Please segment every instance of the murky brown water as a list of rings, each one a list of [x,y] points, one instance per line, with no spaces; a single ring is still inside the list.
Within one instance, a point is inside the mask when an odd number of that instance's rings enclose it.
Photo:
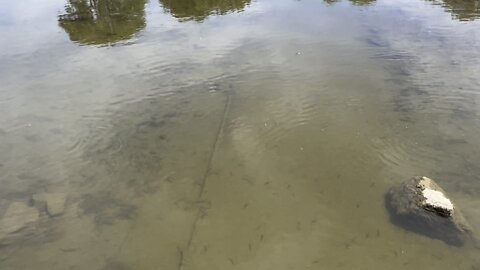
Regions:
[[[186,0],[38,0],[0,2],[0,225],[0,269],[116,269],[211,269],[480,269],[480,250],[473,246],[455,247],[392,225],[384,205],[384,194],[389,188],[417,174],[435,178],[447,190],[475,230],[480,233],[480,4],[476,1],[400,1]]]

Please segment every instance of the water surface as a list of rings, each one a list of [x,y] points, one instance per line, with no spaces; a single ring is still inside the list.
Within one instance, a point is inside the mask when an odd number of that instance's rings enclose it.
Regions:
[[[459,248],[391,225],[383,200],[387,189],[415,175],[426,175],[437,180],[451,196],[475,230],[480,233],[480,78],[480,13],[478,1],[322,1],[262,0],[252,1],[148,0],[76,0],[0,2],[0,217],[4,216],[12,204],[20,202],[39,216],[16,232],[0,236],[0,269],[364,269],[480,269],[479,249],[469,244]],[[63,194],[67,197],[62,214],[52,217],[38,198],[39,194]]]

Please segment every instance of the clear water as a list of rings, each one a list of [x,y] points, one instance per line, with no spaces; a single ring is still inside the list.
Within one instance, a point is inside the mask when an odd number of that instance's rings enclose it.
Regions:
[[[5,218],[12,203],[21,203],[39,215],[37,219],[21,225],[18,231],[0,234],[0,270],[40,269],[361,269],[480,269],[480,250],[473,246],[455,247],[392,225],[384,206],[384,193],[391,187],[417,174],[432,177],[448,192],[476,232],[480,232],[480,22],[479,1],[382,0],[378,1],[260,0],[203,1],[199,0],[46,0],[2,1],[0,7],[0,216]],[[52,218],[35,198],[42,193],[67,195],[62,213]]]

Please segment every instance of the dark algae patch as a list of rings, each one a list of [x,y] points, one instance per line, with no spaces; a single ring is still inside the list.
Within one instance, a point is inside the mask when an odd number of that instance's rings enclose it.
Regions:
[[[137,210],[136,206],[118,198],[108,192],[102,192],[94,194],[86,194],[81,197],[81,201],[79,205],[82,210],[84,215],[93,216],[96,226],[113,225],[116,220],[126,220],[134,218]]]

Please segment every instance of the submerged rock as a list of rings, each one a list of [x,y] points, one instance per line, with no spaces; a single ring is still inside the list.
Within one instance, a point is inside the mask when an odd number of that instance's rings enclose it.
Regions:
[[[65,193],[40,193],[42,194],[37,194],[33,195],[33,199],[37,202],[44,202],[46,205],[46,211],[49,216],[52,217],[58,216],[63,214],[65,208],[65,204],[67,199],[67,194]]]
[[[389,211],[391,221],[395,224],[411,231],[425,235],[432,238],[441,240],[450,245],[461,246],[465,244],[473,236],[471,228],[459,210],[446,195],[446,192],[431,179],[426,177],[414,177],[414,178],[398,186],[391,188],[387,193],[385,197],[387,210]]]
[[[25,228],[30,224],[36,222],[39,218],[39,214],[38,210],[34,207],[29,207],[26,203],[20,202],[12,202],[9,206],[3,217],[0,220],[0,241],[4,238]]]

